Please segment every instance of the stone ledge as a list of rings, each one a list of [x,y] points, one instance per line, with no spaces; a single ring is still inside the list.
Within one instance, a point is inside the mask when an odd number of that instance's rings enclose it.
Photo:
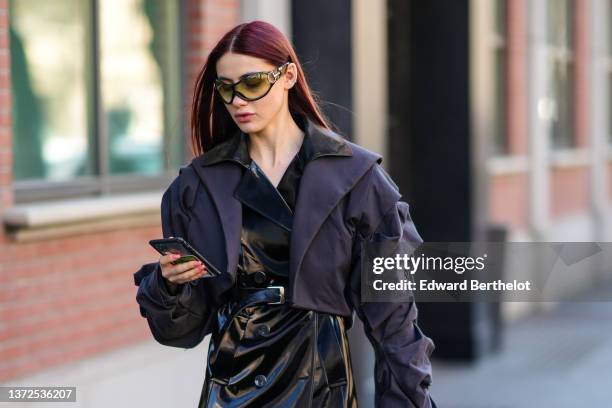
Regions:
[[[160,204],[163,191],[155,192],[94,197],[62,200],[47,202],[16,205],[6,209],[3,213],[3,219],[8,237],[14,241],[28,241],[53,238],[78,234],[89,234],[97,232],[128,228],[160,225]]]

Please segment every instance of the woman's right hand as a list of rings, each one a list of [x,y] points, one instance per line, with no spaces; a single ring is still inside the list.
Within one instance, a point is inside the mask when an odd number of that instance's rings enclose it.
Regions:
[[[199,278],[208,273],[205,265],[198,261],[199,260],[186,262],[174,265],[170,262],[174,261],[180,257],[180,255],[169,253],[165,255],[162,255],[159,259],[162,275],[165,279],[168,286],[174,289],[180,284],[188,282]]]

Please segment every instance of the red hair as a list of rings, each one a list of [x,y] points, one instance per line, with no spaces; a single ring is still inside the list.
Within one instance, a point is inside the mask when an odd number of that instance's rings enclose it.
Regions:
[[[297,67],[297,81],[289,91],[288,100],[289,110],[292,115],[303,115],[322,127],[329,129],[328,121],[318,105],[318,97],[310,90],[300,63],[293,47],[285,35],[272,24],[258,20],[240,24],[229,31],[222,37],[212,50],[196,79],[191,114],[191,144],[192,152],[196,155],[200,155],[217,144],[227,140],[238,128],[225,107],[223,102],[214,90],[214,80],[217,76],[216,63],[225,53],[229,52],[257,57],[277,66],[289,61],[295,63]]]

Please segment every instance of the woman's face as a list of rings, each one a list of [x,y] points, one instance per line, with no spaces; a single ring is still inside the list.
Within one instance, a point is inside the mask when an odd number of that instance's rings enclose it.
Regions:
[[[246,101],[236,94],[233,99],[231,104],[224,104],[230,114],[240,129],[246,133],[254,133],[259,132],[267,126],[283,109],[287,109],[288,100],[287,95],[288,91],[293,85],[297,77],[297,70],[295,64],[291,63],[286,67],[285,73],[278,78],[270,90],[263,98],[253,101]],[[242,75],[249,73],[274,70],[276,66],[256,57],[233,53],[226,53],[218,60],[216,65],[217,77],[228,83],[236,83]],[[241,119],[237,116],[243,113],[252,113],[247,118]]]

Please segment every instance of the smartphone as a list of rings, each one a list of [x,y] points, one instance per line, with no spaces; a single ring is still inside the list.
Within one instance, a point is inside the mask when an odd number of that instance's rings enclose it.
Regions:
[[[210,262],[205,258],[186,241],[180,237],[168,237],[170,238],[154,239],[149,241],[150,245],[157,250],[160,254],[165,255],[169,253],[182,255],[181,257],[171,262],[174,265],[195,260],[201,261],[206,267],[208,273],[202,278],[218,276],[222,273]]]

